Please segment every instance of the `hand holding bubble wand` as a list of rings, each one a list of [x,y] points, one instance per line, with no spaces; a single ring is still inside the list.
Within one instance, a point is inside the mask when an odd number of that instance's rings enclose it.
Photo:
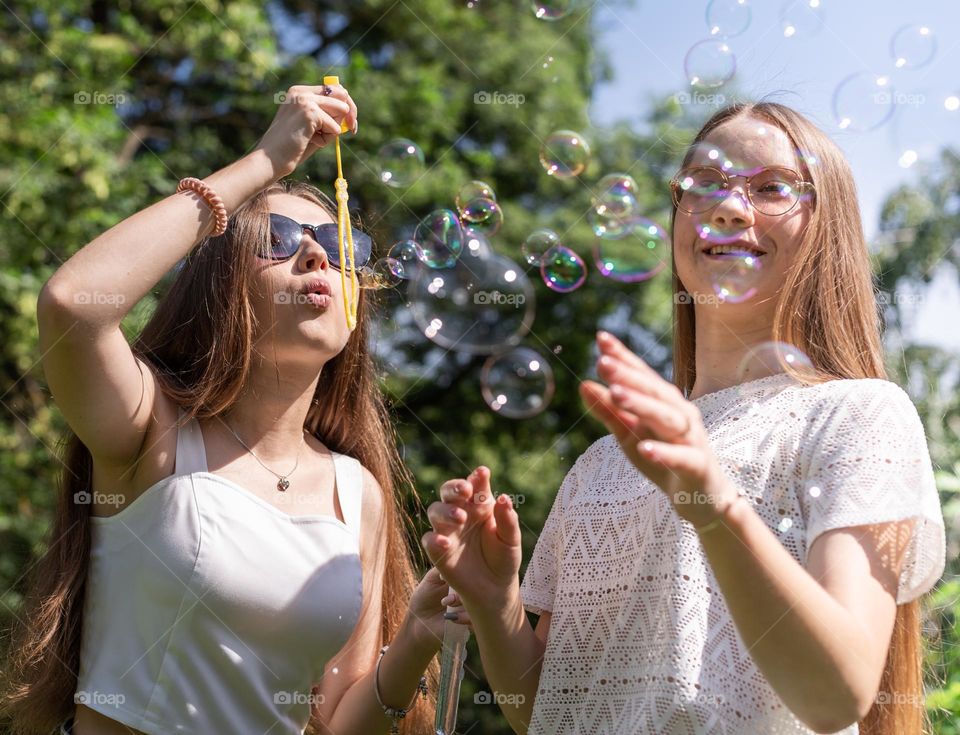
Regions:
[[[359,282],[357,278],[354,260],[354,250],[353,235],[349,217],[348,203],[347,182],[343,175],[339,135],[335,141],[337,176],[335,183],[337,206],[337,218],[341,284],[343,296],[347,327],[352,330],[356,325]],[[326,85],[339,85],[339,76],[325,76],[322,81]],[[345,119],[341,124],[341,133],[348,130]],[[349,293],[347,287],[347,271],[349,271]]]

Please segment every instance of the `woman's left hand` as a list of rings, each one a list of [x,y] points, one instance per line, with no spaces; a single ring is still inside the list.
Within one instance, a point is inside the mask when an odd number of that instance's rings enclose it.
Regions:
[[[699,409],[684,397],[677,387],[662,378],[638,356],[612,335],[599,331],[597,341],[601,355],[598,361],[598,375],[608,386],[592,381],[583,381],[580,386],[580,395],[591,414],[603,423],[616,438],[625,454],[636,467],[668,496],[680,516],[699,527],[716,519],[718,510],[736,498],[737,490],[722,471],[710,446]]]
[[[441,648],[446,620],[444,616],[448,605],[457,608],[457,619],[451,622],[465,624],[472,628],[470,618],[456,593],[448,600],[448,583],[442,579],[437,567],[431,567],[425,575],[411,596],[406,622],[417,645],[436,653]]]

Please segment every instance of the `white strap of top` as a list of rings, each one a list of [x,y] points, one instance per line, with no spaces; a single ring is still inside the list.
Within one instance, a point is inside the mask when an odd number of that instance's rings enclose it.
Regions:
[[[185,424],[181,423],[185,414],[182,408],[178,407],[178,428],[176,457],[174,474],[183,475],[208,470],[202,436],[198,422],[195,417]]]
[[[363,475],[361,463],[354,458],[337,452],[332,452],[335,468],[337,492],[346,525],[359,537],[360,529]]]

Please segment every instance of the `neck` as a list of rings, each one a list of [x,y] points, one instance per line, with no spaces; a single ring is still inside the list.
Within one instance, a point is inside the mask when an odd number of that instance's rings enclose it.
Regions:
[[[705,394],[733,386],[741,382],[763,376],[749,373],[740,374],[740,367],[749,350],[756,345],[772,339],[772,314],[769,321],[758,318],[757,305],[743,304],[729,307],[708,305],[696,306],[695,325],[695,357],[696,377],[689,398],[694,399]],[[733,308],[738,319],[731,319]],[[728,312],[721,317],[723,310]]]
[[[272,461],[286,461],[297,455],[304,437],[303,430],[320,374],[315,365],[311,368],[294,364],[279,366],[274,363],[259,362],[253,366],[248,380],[234,404],[212,423],[222,425],[222,430],[232,442],[238,443],[230,430],[236,433],[248,447],[254,450],[259,458],[268,464]]]

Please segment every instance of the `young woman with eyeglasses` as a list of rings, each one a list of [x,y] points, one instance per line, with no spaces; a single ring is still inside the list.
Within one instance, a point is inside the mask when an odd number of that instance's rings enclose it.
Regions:
[[[411,479],[401,465],[367,346],[370,305],[364,291],[358,293],[356,328],[347,327],[334,206],[316,187],[283,179],[347,127],[357,132],[357,106],[340,85],[292,86],[268,131],[250,154],[203,180],[184,180],[183,190],[123,220],[80,250],[57,270],[41,292],[38,310],[43,367],[53,396],[71,429],[47,553],[35,568],[8,662],[0,707],[14,733],[94,735],[192,733],[385,733],[402,720],[401,732],[423,732],[433,722],[424,675],[440,644],[447,587],[433,568],[417,586],[399,492]],[[120,330],[121,319],[181,260],[176,277],[133,345]],[[361,268],[371,260],[371,238],[354,230],[354,267]]]
[[[698,133],[671,185],[674,208],[673,233],[674,346],[673,383],[666,381],[611,334],[597,334],[599,382],[584,380],[579,391],[589,411],[611,431],[578,458],[559,490],[521,584],[520,524],[508,495],[493,496],[488,468],[445,483],[428,511],[433,528],[421,542],[470,612],[489,685],[505,695],[501,707],[516,732],[540,735],[652,733],[730,735],[827,732],[920,735],[923,723],[919,598],[935,585],[944,568],[944,528],[923,426],[906,392],[885,378],[879,316],[851,170],[833,141],[800,114],[780,104],[737,104],[717,112]],[[717,299],[717,274],[737,259],[755,264],[750,299]],[[811,363],[749,359],[759,347],[772,341],[783,356],[805,354]],[[523,610],[539,615],[535,629]]]

